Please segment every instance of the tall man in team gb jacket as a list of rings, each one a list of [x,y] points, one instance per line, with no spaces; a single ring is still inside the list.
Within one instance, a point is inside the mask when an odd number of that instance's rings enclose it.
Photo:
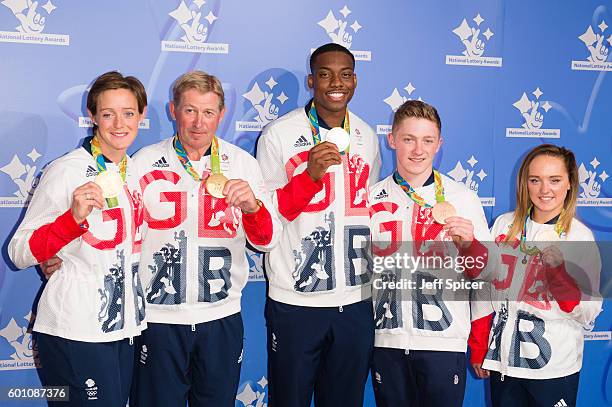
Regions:
[[[371,260],[366,247],[369,240],[367,197],[368,183],[378,179],[380,163],[377,137],[369,126],[346,108],[356,88],[355,61],[349,50],[337,44],[326,44],[315,50],[310,59],[311,73],[308,77],[308,85],[313,91],[313,98],[307,104],[274,121],[265,128],[258,144],[257,158],[262,168],[266,185],[279,212],[284,226],[279,244],[266,256],[266,268],[269,285],[269,296],[266,308],[268,343],[269,406],[274,407],[309,406],[314,393],[316,406],[362,406],[364,386],[368,371],[374,334],[369,286],[371,274]]]

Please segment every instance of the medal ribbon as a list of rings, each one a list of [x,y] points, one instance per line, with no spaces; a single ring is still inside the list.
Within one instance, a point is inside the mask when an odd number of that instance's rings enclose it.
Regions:
[[[415,202],[419,206],[427,208],[432,208],[433,206],[426,203],[424,199],[416,193],[416,192],[400,174],[396,169],[393,174],[393,178],[396,183],[401,187],[411,200]],[[443,187],[440,173],[434,169],[433,172],[434,176],[435,194],[436,202],[440,203],[445,201],[444,196],[444,189]]]
[[[313,99],[308,115],[309,123],[311,131],[313,138],[314,145],[321,143],[321,138],[319,126],[318,121],[318,116],[316,110],[315,104]],[[343,124],[343,128],[350,136],[350,130],[349,113],[348,108],[346,108],[345,117]],[[344,152],[347,154],[349,153],[350,145]]]
[[[526,232],[527,228],[527,222],[531,215],[533,207],[530,207],[528,214],[525,219],[523,229],[521,233],[520,242],[519,247],[521,252],[522,252],[526,255],[523,262],[525,265],[526,261],[526,256],[530,256],[537,255],[542,251],[536,246],[527,246]],[[559,220],[555,223],[554,230],[558,236],[561,236],[563,232],[563,228]]]
[[[91,151],[99,173],[107,171],[105,159],[103,155],[99,140],[95,134],[91,142]],[[126,179],[127,163],[127,157],[125,154],[118,166],[121,178],[124,183]],[[111,208],[118,206],[118,197],[111,198],[105,198],[108,207]]]
[[[194,169],[183,146],[176,133],[173,140],[173,146],[178,158],[185,170],[195,181],[199,182],[203,179]],[[211,170],[212,174],[217,174],[221,173],[220,168],[219,149],[217,136],[213,136],[211,146]]]

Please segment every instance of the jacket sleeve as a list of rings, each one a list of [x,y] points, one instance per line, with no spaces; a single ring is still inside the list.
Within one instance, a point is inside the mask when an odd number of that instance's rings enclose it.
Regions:
[[[568,317],[575,320],[588,330],[592,329],[596,318],[602,310],[602,297],[600,293],[600,275],[602,266],[600,253],[591,231],[585,241],[561,243],[561,250],[565,259],[563,263],[557,267],[546,270],[546,276],[551,294],[562,312]]]
[[[278,243],[282,229],[282,225],[276,210],[273,205],[270,194],[267,191],[260,167],[257,161],[251,157],[248,158],[252,161],[250,168],[249,184],[251,185],[256,198],[262,202],[262,206],[257,212],[250,214],[243,214],[242,218],[245,232],[248,242],[255,248],[261,251],[269,251]]]
[[[374,145],[375,153],[374,157],[370,171],[369,178],[369,185],[370,187],[376,184],[379,180],[381,168],[381,163],[380,146],[378,140],[378,138],[375,134],[375,141]]]
[[[51,167],[45,173],[41,179],[30,202],[24,218],[12,238],[8,246],[8,253],[15,266],[21,269],[33,266],[47,260],[55,255],[65,246],[82,235],[87,231],[88,225],[86,221],[82,224],[78,225],[71,214],[68,205],[56,202],[65,198],[65,191],[61,179],[67,175],[58,172],[55,168]]]
[[[488,350],[488,342],[493,316],[494,311],[491,300],[491,285],[487,283],[479,290],[472,290],[470,297],[471,325],[470,334],[468,340],[468,345],[470,349],[470,364],[478,363],[482,364]]]
[[[257,160],[261,168],[266,189],[270,192],[270,200],[275,208],[285,221],[290,222],[299,216],[315,195],[318,192],[323,188],[323,184],[321,180],[317,181],[312,180],[305,170],[301,173],[294,176],[289,180],[286,173],[283,161],[282,148],[280,143],[280,139],[276,136],[274,126],[269,126],[265,128],[263,133],[259,140],[257,148]]]

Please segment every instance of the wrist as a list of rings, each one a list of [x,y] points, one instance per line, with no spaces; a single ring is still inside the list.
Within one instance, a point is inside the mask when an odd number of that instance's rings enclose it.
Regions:
[[[71,213],[74,220],[76,224],[80,226],[81,225],[85,223],[86,219],[86,217],[81,218],[73,213]]]
[[[243,213],[248,214],[253,214],[259,211],[262,206],[263,206],[263,202],[261,200],[257,199],[256,198],[256,203],[255,207],[251,210],[243,210]]]
[[[306,171],[308,175],[314,182],[318,182],[322,177],[317,177],[313,175],[309,168],[307,168]]]

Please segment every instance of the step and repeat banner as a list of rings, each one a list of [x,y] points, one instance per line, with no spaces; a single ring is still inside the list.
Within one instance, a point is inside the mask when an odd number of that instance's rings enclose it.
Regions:
[[[580,205],[578,214],[601,242],[612,239],[612,77],[612,4],[607,0],[472,0],[389,0],[382,2],[347,0],[282,1],[196,0],[78,2],[65,0],[2,0],[0,6],[0,234],[3,244],[0,265],[0,388],[39,385],[30,326],[35,317],[36,303],[43,281],[35,268],[16,272],[6,253],[6,246],[23,213],[44,165],[79,145],[91,129],[84,105],[89,84],[97,75],[113,69],[138,77],[145,85],[151,103],[132,151],[174,134],[168,110],[171,83],[182,73],[196,68],[219,76],[225,88],[227,112],[217,135],[253,153],[262,126],[306,102],[311,95],[306,83],[310,51],[325,42],[336,42],[349,48],[355,55],[358,86],[350,108],[373,126],[379,136],[383,159],[382,177],[392,172],[395,157],[385,141],[394,109],[407,99],[421,99],[437,107],[442,118],[444,143],[435,164],[441,171],[479,194],[489,221],[514,207],[514,182],[521,156],[544,141],[569,147],[576,153],[580,171]],[[267,405],[265,326],[263,311],[266,293],[261,255],[248,252],[252,272],[242,302],[245,325],[245,351],[236,407],[262,407]],[[607,300],[593,332],[587,333],[579,399],[581,405],[612,405],[611,303]],[[470,375],[464,405],[485,405],[485,384]],[[603,270],[601,292],[610,293],[610,270]],[[369,385],[365,405],[375,405]]]

